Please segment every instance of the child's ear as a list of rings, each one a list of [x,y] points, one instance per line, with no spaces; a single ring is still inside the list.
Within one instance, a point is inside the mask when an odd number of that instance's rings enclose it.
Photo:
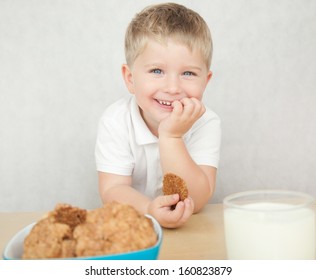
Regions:
[[[213,74],[210,70],[207,75],[207,84],[209,82],[212,77]]]
[[[128,89],[130,93],[134,94],[134,86],[132,74],[130,67],[126,64],[123,64],[122,67],[122,75],[125,82],[126,86]]]

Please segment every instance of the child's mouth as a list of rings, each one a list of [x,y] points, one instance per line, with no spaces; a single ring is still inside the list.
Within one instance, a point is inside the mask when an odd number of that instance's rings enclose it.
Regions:
[[[160,105],[167,106],[172,106],[172,102],[168,101],[160,100],[156,99],[156,100]]]

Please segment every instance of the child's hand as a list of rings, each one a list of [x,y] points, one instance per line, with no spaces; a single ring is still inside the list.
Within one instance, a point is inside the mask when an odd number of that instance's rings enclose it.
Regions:
[[[152,201],[148,207],[148,213],[154,217],[159,222],[162,227],[171,228],[175,228],[179,227],[185,223],[193,213],[194,208],[194,204],[192,198],[187,198],[183,201],[179,201],[179,197],[178,193],[173,195],[159,196]],[[175,210],[172,210],[171,206],[176,204]]]
[[[175,138],[181,138],[192,126],[205,112],[205,108],[202,102],[195,98],[184,98],[179,101],[175,101],[172,103],[173,109],[169,116],[161,121],[158,129],[159,137],[163,136]]]

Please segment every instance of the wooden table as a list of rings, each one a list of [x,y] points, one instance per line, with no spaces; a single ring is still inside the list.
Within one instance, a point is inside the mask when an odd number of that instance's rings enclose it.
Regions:
[[[221,260],[226,259],[223,222],[223,208],[221,204],[207,204],[200,213],[193,215],[187,223],[183,227],[176,229],[163,229],[163,240],[161,250],[159,255],[159,259],[166,260],[170,260],[175,259],[180,260],[191,259],[195,260],[206,259],[208,260],[215,259]],[[42,212],[27,212],[9,213],[2,212],[0,215],[0,249],[1,259],[4,248],[7,243],[15,233],[27,225],[40,219],[45,214]]]
[[[164,229],[164,234],[163,241],[159,258],[162,259],[175,259],[182,260],[189,259],[198,260],[202,259],[211,260],[221,260],[226,259],[226,252],[224,235],[223,216],[223,208],[222,204],[207,204],[200,213],[193,215],[187,223],[183,227],[176,229]]]

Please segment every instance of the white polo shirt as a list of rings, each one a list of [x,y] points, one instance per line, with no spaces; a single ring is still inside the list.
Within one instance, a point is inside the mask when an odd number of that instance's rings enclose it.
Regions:
[[[128,95],[109,106],[102,115],[99,125],[95,151],[96,165],[98,171],[122,175],[132,176],[132,186],[136,189],[149,197],[153,198],[162,193],[162,172],[160,164],[158,144],[158,138],[152,134],[146,125],[139,112],[139,108],[133,95]],[[206,165],[218,167],[221,137],[220,120],[216,114],[207,108],[203,115],[183,137],[184,141],[189,153],[194,161],[199,165]]]

